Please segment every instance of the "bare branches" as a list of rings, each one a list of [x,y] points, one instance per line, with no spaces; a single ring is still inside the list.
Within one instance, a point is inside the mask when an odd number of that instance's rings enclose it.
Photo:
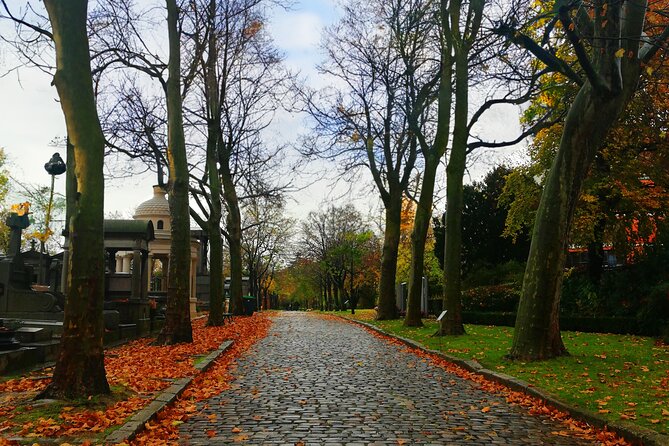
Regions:
[[[53,40],[53,34],[49,31],[41,27],[27,21],[22,18],[16,17],[10,10],[5,0],[0,0],[5,11],[10,19],[16,23],[20,25],[25,26],[34,31],[46,37],[50,40]],[[0,18],[4,18],[1,15]]]

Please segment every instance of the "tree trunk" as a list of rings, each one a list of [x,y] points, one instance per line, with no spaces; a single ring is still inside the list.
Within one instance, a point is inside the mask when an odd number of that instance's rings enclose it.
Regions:
[[[223,280],[223,252],[221,228],[222,212],[221,200],[222,190],[217,163],[217,146],[222,143],[222,137],[220,125],[220,110],[218,86],[216,74],[217,49],[216,29],[216,0],[210,0],[209,11],[210,30],[208,45],[208,54],[206,80],[206,96],[208,112],[207,159],[207,172],[209,184],[211,204],[210,215],[208,221],[208,231],[210,247],[210,309],[208,319],[208,326],[219,326],[223,324],[224,289]]]
[[[425,158],[425,166],[419,201],[417,207],[411,237],[411,245],[412,251],[408,298],[406,315],[404,321],[404,326],[418,327],[423,326],[421,318],[421,307],[422,279],[424,272],[424,263],[425,247],[429,225],[431,220],[434,188],[437,168],[439,164],[439,157],[430,156]]]
[[[395,283],[396,277],[398,253],[400,237],[401,215],[401,193],[396,197],[392,196],[390,206],[387,207],[385,213],[385,227],[381,266],[378,310],[376,316],[377,320],[385,320],[398,318],[395,291],[396,290]]]
[[[463,186],[463,178],[466,165],[466,155],[469,132],[468,125],[468,51],[458,48],[455,60],[455,99],[453,143],[447,168],[447,196],[445,234],[443,281],[444,294],[443,299],[443,309],[448,311],[440,323],[438,335],[461,335],[465,333],[462,317],[461,298],[461,262],[462,240]]]
[[[104,188],[103,168],[104,140],[95,104],[90,64],[90,57],[86,25],[87,21],[87,0],[60,1],[44,0],[52,27],[56,53],[57,70],[54,79],[66,123],[68,135],[72,148],[77,186],[77,197],[68,197],[68,202],[73,199],[69,225],[69,244],[70,260],[67,265],[69,290],[64,311],[64,320],[60,348],[51,383],[39,396],[43,398],[83,398],[92,395],[109,393],[104,364],[103,340],[104,330],[103,316],[104,275],[103,216]]]
[[[559,305],[568,234],[583,181],[594,158],[608,131],[619,115],[623,106],[626,102],[625,95],[598,95],[587,82],[580,90],[573,103],[566,118],[559,150],[549,173],[537,213],[516,321],[512,350],[509,356],[514,359],[527,360],[546,359],[567,354],[559,331]]]
[[[241,239],[242,235],[241,226],[241,218],[238,199],[231,173],[229,169],[229,160],[221,166],[221,177],[224,189],[224,197],[227,207],[226,225],[228,233],[228,241],[230,252],[230,271],[231,275],[230,290],[230,301],[233,315],[244,315],[242,292],[243,273]]]
[[[215,157],[209,161],[208,171],[210,186],[212,207],[208,225],[210,248],[210,310],[208,320],[208,325],[213,326],[219,326],[223,324],[224,289],[223,282],[223,245],[220,225],[222,217],[221,202],[221,187]]]
[[[452,39],[446,38],[440,51],[441,65],[438,95],[437,128],[432,146],[428,146],[424,139],[421,143],[425,163],[420,197],[416,212],[411,238],[412,249],[407,310],[404,322],[404,326],[422,326],[420,307],[424,266],[424,256],[426,239],[431,217],[432,209],[435,177],[440,158],[445,152],[449,137],[452,96]],[[447,19],[449,1],[441,0],[440,4],[442,32],[445,37],[450,35],[449,23]],[[419,110],[409,113],[409,128],[417,134],[423,132],[418,122]]]
[[[170,258],[168,276],[167,306],[165,324],[157,338],[156,344],[172,344],[184,342],[192,342],[192,329],[190,315],[190,223],[188,193],[189,179],[183,126],[180,72],[180,36],[177,28],[178,14],[176,0],[166,0],[169,43],[169,53],[167,91],[168,137],[168,160],[169,178],[168,182],[171,231]]]

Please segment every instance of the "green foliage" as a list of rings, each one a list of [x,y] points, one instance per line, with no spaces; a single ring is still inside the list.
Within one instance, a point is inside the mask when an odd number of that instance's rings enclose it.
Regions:
[[[662,228],[661,217],[669,206],[669,196],[665,185],[669,183],[669,142],[667,138],[666,125],[669,110],[661,81],[657,82],[660,71],[651,69],[644,72],[645,80],[617,124],[611,131],[605,144],[597,155],[583,186],[570,233],[570,244],[585,246],[592,242],[613,244],[621,256],[633,252],[657,235]],[[553,163],[562,134],[563,124],[559,122],[539,132],[528,147],[529,163],[518,167],[509,174],[499,204],[508,208],[505,235],[515,237],[533,225],[546,174]],[[546,108],[552,108],[556,117],[566,110],[566,104],[571,102],[576,89],[566,84],[560,75],[552,75],[542,81],[543,92],[535,99],[525,113],[524,120],[527,124],[533,123],[542,116]]]
[[[466,287],[476,287],[492,285],[507,284],[513,284],[519,289],[522,283],[525,267],[524,258],[523,261],[510,260],[506,262],[493,265],[484,263],[475,265],[466,278],[465,283]]]
[[[653,287],[645,301],[645,305],[638,311],[637,318],[639,326],[643,334],[661,334],[665,339],[669,333],[669,283],[665,283]]]
[[[574,273],[571,270],[566,273],[562,288],[560,314],[590,316],[603,315],[606,304],[599,296],[597,287],[585,273]]]
[[[635,263],[604,271],[599,285],[592,284],[585,271],[570,270],[565,276],[561,298],[561,315],[597,316],[602,317],[620,317],[633,316],[642,313],[652,315],[658,318],[669,316],[662,316],[657,307],[654,311],[649,309],[658,291],[669,282],[669,272],[666,267],[669,262],[669,249],[663,248],[648,249],[645,257],[640,259]],[[640,320],[646,320],[647,316],[639,316]]]
[[[470,289],[463,292],[462,301],[463,311],[488,311],[511,312],[516,311],[520,295],[520,288],[515,284],[502,284],[504,285],[483,286]]]
[[[6,201],[9,190],[9,176],[5,167],[6,165],[6,156],[4,148],[0,147],[0,252],[6,253],[9,243],[9,228],[5,225],[5,221],[8,215],[8,209],[9,207]]]
[[[528,232],[524,230],[519,230],[513,239],[503,236],[507,214],[506,208],[498,205],[498,201],[512,171],[504,166],[498,166],[487,174],[483,181],[464,186],[463,191],[464,204],[462,218],[462,264],[464,275],[464,280],[468,281],[470,276],[481,270],[493,268],[497,265],[512,261],[522,262],[526,260],[529,249],[529,241]],[[444,221],[443,216],[441,220],[433,219],[435,241],[434,252],[442,267],[444,255]]]
[[[503,236],[516,240],[522,234],[530,232],[534,224],[535,217],[541,195],[542,189],[541,185],[536,180],[543,181],[543,176],[546,172],[531,165],[529,166],[521,166],[513,170],[508,176],[502,192],[499,198],[499,205],[507,210],[507,214]]]

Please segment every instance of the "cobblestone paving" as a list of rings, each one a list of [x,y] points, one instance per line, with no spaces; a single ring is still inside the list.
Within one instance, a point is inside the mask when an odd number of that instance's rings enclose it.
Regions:
[[[381,445],[416,444],[441,445],[459,444],[476,445],[574,445],[591,444],[578,439],[550,434],[565,428],[551,420],[530,415],[522,409],[509,405],[503,398],[478,390],[475,384],[452,375],[399,348],[377,339],[361,328],[348,323],[324,319],[302,313],[284,313],[275,318],[269,335],[238,360],[231,389],[200,405],[201,412],[180,427],[182,445],[195,445],[236,443],[276,445]],[[486,414],[480,410],[486,405],[492,409]]]

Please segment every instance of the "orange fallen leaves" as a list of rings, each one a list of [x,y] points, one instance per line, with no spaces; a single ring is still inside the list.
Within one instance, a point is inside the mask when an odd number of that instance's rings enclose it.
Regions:
[[[37,379],[30,377],[22,378],[11,379],[4,382],[0,383],[0,392],[37,392],[43,390],[49,383],[51,379]]]
[[[198,373],[193,366],[193,357],[206,354],[215,349],[225,340],[230,339],[236,341],[232,348],[216,362],[209,372],[198,375],[176,404],[160,414],[157,420],[147,423],[147,431],[136,440],[135,444],[174,444],[178,436],[178,427],[191,414],[198,411],[195,402],[215,395],[229,386],[230,377],[227,370],[231,362],[258,339],[266,335],[270,322],[266,316],[257,314],[251,317],[238,317],[233,324],[227,324],[222,327],[206,327],[204,319],[193,322],[193,343],[170,346],[150,346],[151,339],[141,339],[107,351],[105,360],[108,382],[113,385],[122,385],[140,394],[118,402],[102,410],[80,410],[71,406],[63,407],[58,417],[42,418],[19,425],[13,421],[16,406],[5,401],[0,408],[0,436],[9,432],[30,438],[51,437],[76,437],[86,433],[100,433],[112,426],[121,425],[133,414],[149,403],[154,393],[170,385],[173,380]],[[19,394],[29,392],[37,392],[45,388],[50,379],[35,374],[26,377],[0,382],[0,392]],[[0,446],[16,444],[0,437]],[[142,438],[151,438],[142,443]]]
[[[236,318],[234,324],[221,327],[209,328],[209,330],[226,330],[228,339],[232,339],[234,343],[225,355],[216,360],[209,370],[196,376],[192,383],[186,389],[179,399],[158,414],[154,429],[141,432],[132,442],[133,445],[146,445],[157,446],[175,444],[179,438],[178,426],[173,426],[173,421],[177,420],[184,421],[197,412],[196,402],[202,401],[220,393],[228,388],[231,380],[230,368],[235,359],[260,339],[266,336],[271,323],[268,317],[261,313],[257,313],[250,317]],[[217,430],[209,429],[204,432],[210,438],[218,435]],[[238,441],[244,441],[241,437]]]
[[[487,392],[505,396],[508,403],[520,406],[528,410],[530,414],[548,417],[565,425],[567,429],[555,432],[556,436],[566,433],[571,436],[598,442],[604,446],[624,446],[630,444],[616,434],[605,429],[598,429],[582,421],[576,420],[566,413],[547,405],[540,399],[521,392],[512,390],[507,386],[488,380],[480,374],[468,371],[438,356],[416,348],[410,347],[398,340],[365,327],[367,331],[376,337],[401,348],[419,357],[427,359],[432,363],[449,372],[460,377],[477,383],[481,389]]]

